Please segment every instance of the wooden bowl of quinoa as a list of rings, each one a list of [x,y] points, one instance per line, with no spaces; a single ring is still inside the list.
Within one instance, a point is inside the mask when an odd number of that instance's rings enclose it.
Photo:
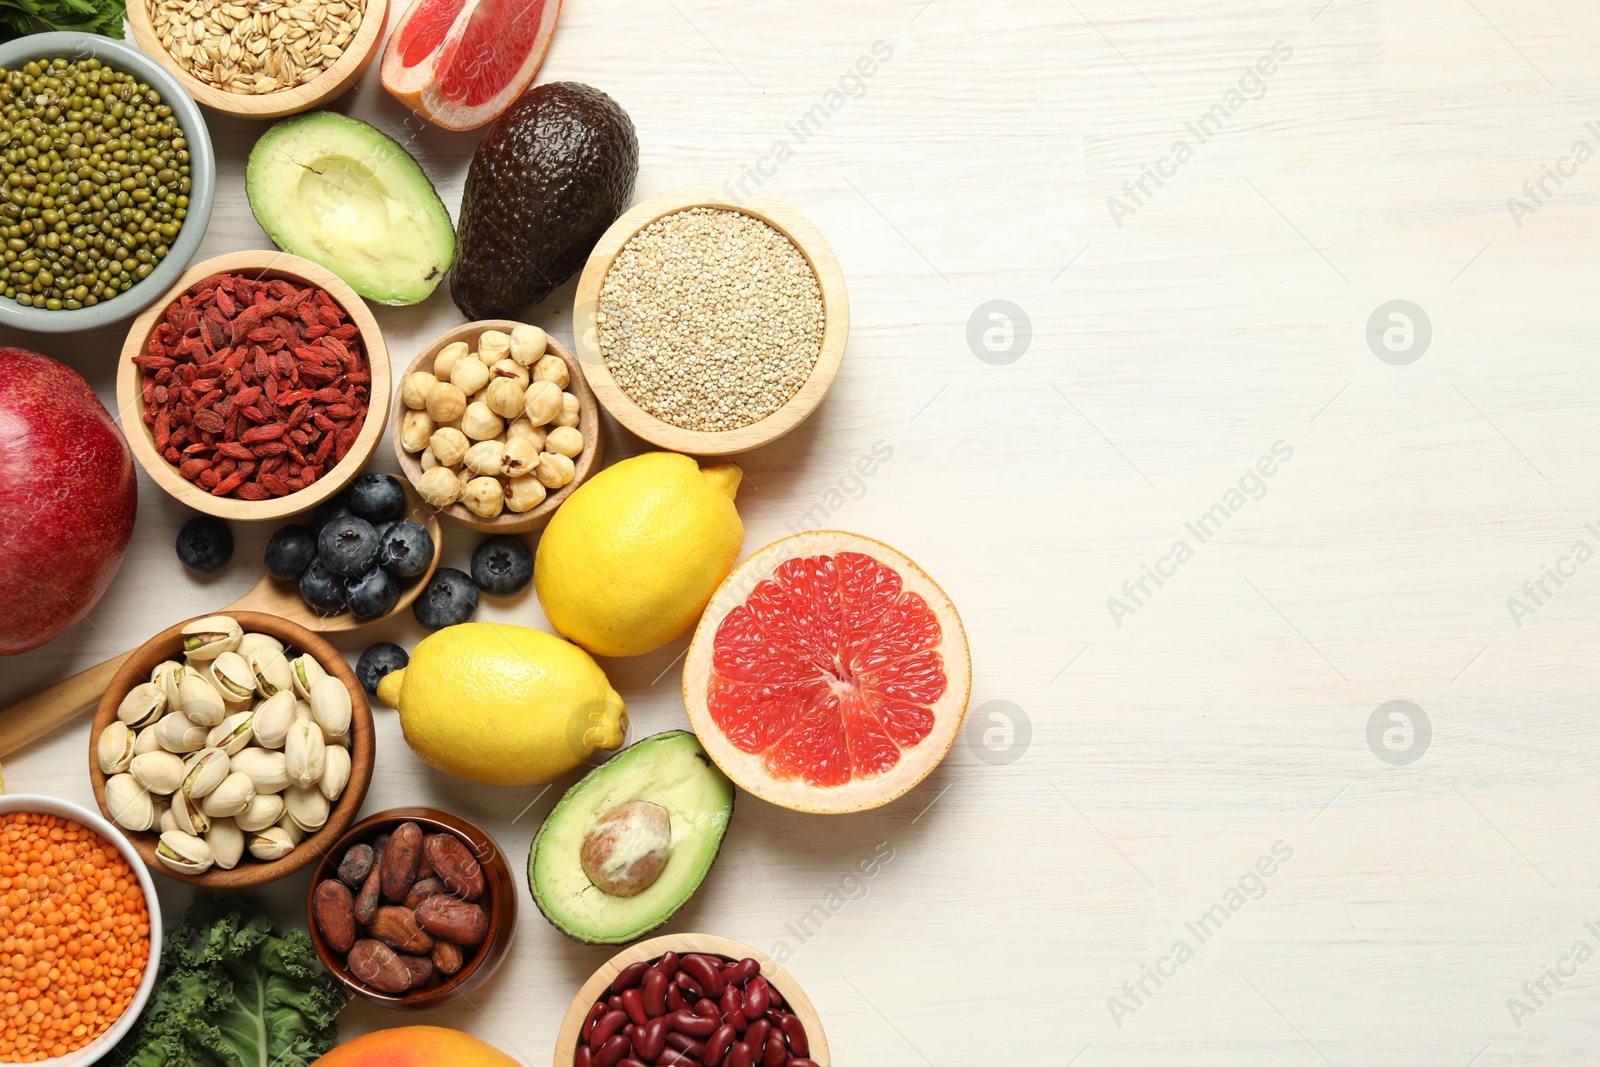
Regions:
[[[788,433],[818,406],[837,372],[847,343],[849,310],[843,274],[827,242],[810,222],[787,204],[767,199],[733,200],[717,186],[697,185],[668,191],[645,200],[618,219],[601,238],[587,262],[577,288],[574,312],[575,346],[589,384],[602,406],[627,429],[660,448],[696,455],[731,455],[764,446]]]

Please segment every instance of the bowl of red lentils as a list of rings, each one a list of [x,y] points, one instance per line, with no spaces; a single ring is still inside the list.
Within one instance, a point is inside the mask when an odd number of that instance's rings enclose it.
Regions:
[[[126,837],[98,814],[54,797],[32,794],[0,795],[0,1063],[47,1062],[58,1067],[77,1067],[99,1062],[134,1025],[155,987],[162,940],[162,926],[153,880]]]
[[[842,272],[823,235],[798,211],[776,200],[732,197],[719,187],[700,185],[670,190],[645,200],[619,218],[598,241],[579,279],[574,308],[575,343],[587,382],[601,404],[622,426],[660,448],[696,455],[731,455],[766,445],[793,430],[817,408],[839,369],[848,338],[848,298]]]
[[[390,401],[390,362],[379,326],[361,298],[335,275],[314,263],[282,251],[231,252],[196,264],[132,324],[118,364],[117,399],[129,445],[137,461],[163,490],[194,510],[232,521],[276,521],[312,508],[337,494],[365,467],[382,437]]]

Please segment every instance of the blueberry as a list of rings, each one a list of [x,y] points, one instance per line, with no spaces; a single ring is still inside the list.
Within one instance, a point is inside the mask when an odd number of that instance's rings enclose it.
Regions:
[[[351,611],[361,619],[375,619],[383,616],[393,609],[400,595],[400,584],[393,576],[378,568],[373,568],[364,574],[347,581],[348,598]]]
[[[479,590],[492,597],[509,597],[520,591],[531,581],[533,562],[531,553],[522,538],[510,535],[497,535],[486,539],[475,549],[471,562],[472,577]]]
[[[404,649],[393,643],[383,642],[367,648],[360,656],[356,668],[356,674],[365,691],[371,695],[376,695],[379,681],[388,674],[403,669],[408,665],[409,659]]]
[[[322,527],[318,537],[319,556],[323,564],[334,574],[349,577],[359,576],[371,570],[378,553],[378,541],[376,531],[365,519],[350,515],[341,517]]]
[[[332,615],[343,611],[347,606],[347,593],[344,581],[326,568],[321,559],[314,559],[299,579],[299,589],[302,597],[309,606],[320,615]]]
[[[468,574],[453,568],[439,568],[413,604],[413,613],[420,624],[431,631],[469,621],[475,613],[477,606],[477,590]]]
[[[212,574],[227,564],[233,555],[234,541],[230,528],[221,520],[206,516],[198,516],[187,521],[179,531],[176,542],[176,552],[184,566],[199,574]]]
[[[327,524],[339,518],[353,514],[347,493],[341,493],[317,506],[313,514],[312,528],[318,532]]]
[[[406,500],[404,492],[399,481],[391,475],[380,473],[369,473],[359,476],[352,484],[348,493],[350,510],[356,515],[374,523],[396,517],[404,508]]]
[[[287,525],[278,529],[269,541],[265,553],[265,568],[273,577],[285,580],[297,580],[317,555],[317,537],[311,530],[302,525]]]
[[[404,521],[394,524],[381,538],[378,563],[384,570],[398,578],[408,579],[417,577],[424,573],[432,561],[435,546],[431,536],[426,528],[414,522]]]

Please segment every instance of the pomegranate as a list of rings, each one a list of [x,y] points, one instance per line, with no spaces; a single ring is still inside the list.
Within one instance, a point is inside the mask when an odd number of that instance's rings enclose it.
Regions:
[[[96,604],[118,571],[134,526],[137,498],[134,464],[126,442],[101,401],[81,376],[56,360],[22,349],[0,346],[0,656],[27,652],[54,638],[83,617]]]

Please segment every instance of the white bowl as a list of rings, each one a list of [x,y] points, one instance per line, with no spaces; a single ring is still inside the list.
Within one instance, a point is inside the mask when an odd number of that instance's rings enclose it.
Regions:
[[[152,994],[158,974],[163,936],[161,915],[151,874],[125,835],[97,813],[58,798],[40,794],[0,794],[0,816],[19,811],[53,815],[77,821],[102,837],[119,851],[136,875],[145,897],[149,919],[150,952],[141,983],[130,1005],[114,1025],[89,1044],[69,1054],[40,1061],[53,1067],[87,1067],[109,1054],[111,1050],[134,1026]]]

